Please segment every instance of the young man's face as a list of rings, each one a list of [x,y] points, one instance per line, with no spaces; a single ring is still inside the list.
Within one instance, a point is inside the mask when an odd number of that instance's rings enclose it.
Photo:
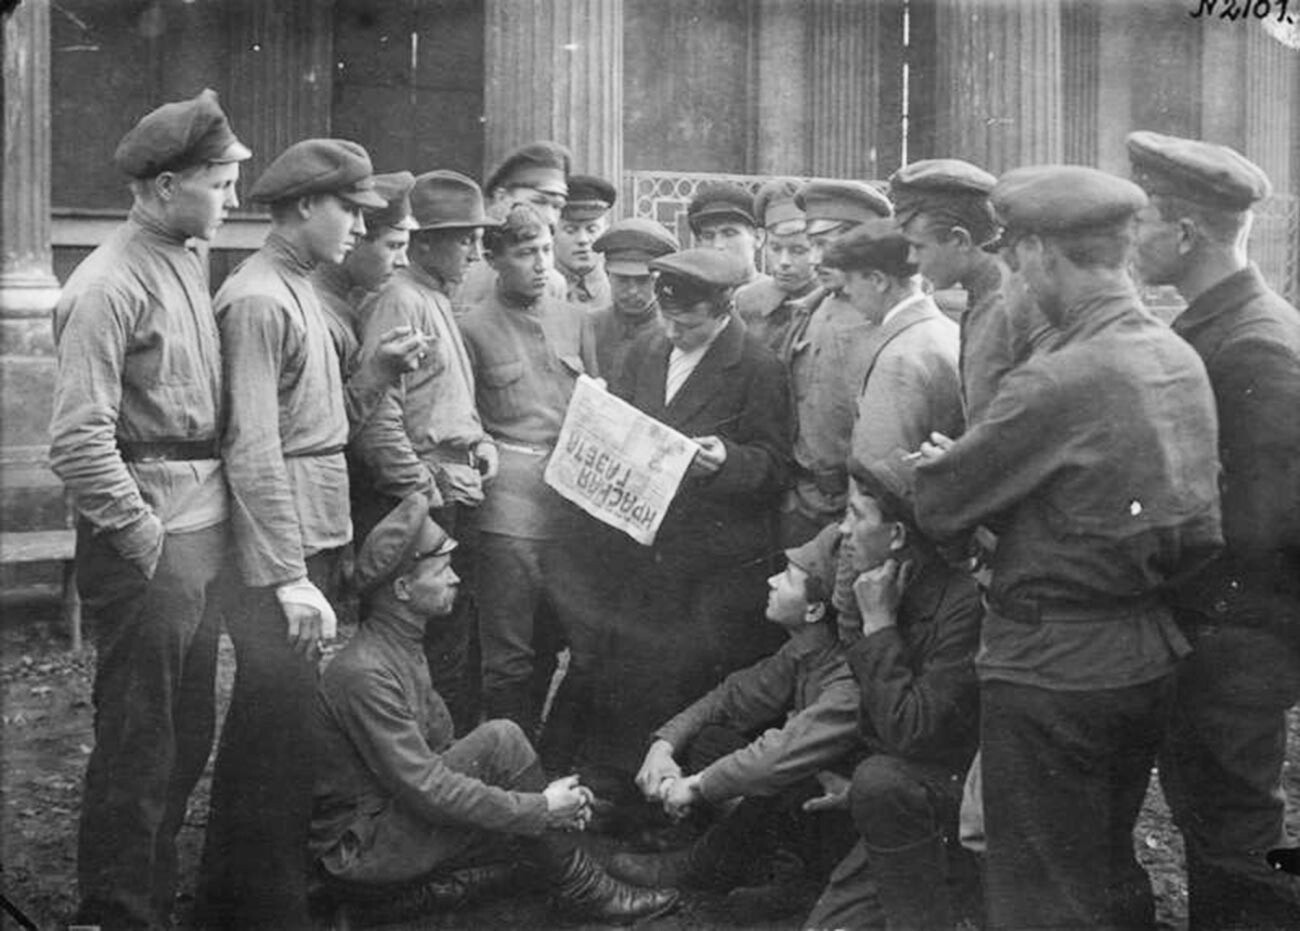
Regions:
[[[239,173],[239,162],[206,164],[170,174],[172,196],[166,203],[166,220],[172,228],[188,237],[210,241],[224,221],[229,211],[238,207],[236,189]]]
[[[310,207],[306,219],[305,240],[313,261],[339,264],[362,238],[366,230],[361,207],[332,194],[320,194],[309,198]]]
[[[955,236],[945,236],[942,230],[934,226],[924,214],[919,214],[904,224],[903,233],[909,244],[908,261],[916,265],[920,274],[929,281],[936,290],[945,290],[958,284],[965,272],[967,260],[962,240]]]
[[[654,274],[636,275],[627,275],[610,272],[609,276],[614,307],[618,313],[628,316],[641,316],[654,301]]]
[[[409,232],[386,225],[372,237],[364,238],[346,258],[344,265],[349,277],[356,286],[368,292],[380,288],[397,268],[405,267],[409,264],[407,254]]]
[[[1008,255],[1008,266],[1019,274],[1027,292],[1050,322],[1054,324],[1060,322],[1062,309],[1058,284],[1054,271],[1056,267],[1057,256],[1046,240],[1036,235],[1027,235],[1017,239],[1004,253]]]
[[[503,247],[502,255],[493,255],[489,261],[498,274],[500,286],[505,293],[530,301],[540,298],[547,288],[549,275],[554,264],[552,235],[548,230],[543,228],[534,238]]]
[[[686,307],[664,305],[661,301],[661,317],[664,323],[666,336],[675,348],[683,352],[687,352],[704,346],[722,326],[727,319],[727,315],[715,316],[711,314],[712,306],[708,301],[700,301]]]
[[[841,271],[843,278],[841,293],[857,311],[865,317],[878,323],[888,309],[885,305],[888,283],[884,276],[877,272]]]
[[[446,230],[424,235],[416,252],[416,261],[426,271],[449,284],[459,284],[464,278],[470,264],[480,259],[482,230],[477,228]]]
[[[441,535],[427,522],[422,528],[415,550],[415,564],[396,582],[399,597],[416,615],[427,619],[449,615],[453,608],[460,580],[452,568],[450,554],[432,555],[441,541]]]
[[[849,224],[841,224],[838,226],[826,229],[809,235],[811,246],[810,260],[816,272],[816,276],[820,285],[829,292],[838,293],[844,285],[844,275],[840,270],[828,268],[822,264],[822,258],[826,249],[841,238],[853,227]]]
[[[778,235],[769,231],[765,240],[765,247],[768,270],[780,290],[787,294],[796,294],[807,288],[812,282],[815,276],[812,260],[812,244],[805,232],[797,232]]]
[[[1180,248],[1183,242],[1182,230],[1179,222],[1166,222],[1156,204],[1149,203],[1137,213],[1134,265],[1138,275],[1146,285],[1163,285],[1176,284],[1181,275],[1183,254]]]
[[[766,609],[766,618],[788,629],[796,629],[804,624],[809,606],[806,590],[807,574],[801,567],[789,563],[784,571],[770,577],[767,581],[769,592]]]
[[[849,565],[859,573],[884,564],[895,548],[893,544],[899,533],[899,524],[885,520],[875,499],[861,491],[855,482],[851,481],[846,514],[840,525],[841,543],[841,558],[849,559]]]
[[[607,215],[587,220],[561,220],[554,238],[554,245],[556,261],[560,266],[575,274],[585,274],[596,268],[599,262],[598,255],[593,251],[592,246],[597,238],[608,228]]]
[[[701,221],[695,235],[700,247],[715,249],[733,254],[742,259],[748,268],[753,269],[758,238],[755,228],[739,220],[724,217],[717,219],[708,219]]]

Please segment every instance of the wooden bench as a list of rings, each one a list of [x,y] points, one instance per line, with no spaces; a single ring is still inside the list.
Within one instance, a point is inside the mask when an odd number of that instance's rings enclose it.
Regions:
[[[76,533],[73,529],[18,532],[0,532],[0,565],[48,562],[63,562],[62,599],[62,619],[69,629],[73,650],[79,652],[82,648],[81,605],[76,583],[74,558]]]

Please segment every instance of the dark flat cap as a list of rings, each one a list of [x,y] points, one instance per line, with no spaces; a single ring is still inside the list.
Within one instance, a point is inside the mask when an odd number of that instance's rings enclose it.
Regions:
[[[757,229],[757,225],[753,196],[746,190],[738,185],[724,182],[704,182],[699,187],[689,203],[687,212],[688,224],[693,232],[698,232],[701,223],[706,220],[727,219],[737,220]]]
[[[615,274],[634,276],[649,275],[649,263],[656,258],[675,252],[680,248],[678,241],[663,225],[655,221],[638,217],[618,221],[596,239],[592,247],[596,252],[604,254],[606,271]]]
[[[808,225],[808,233],[814,234],[843,223],[860,223],[875,218],[893,216],[893,207],[885,194],[872,185],[855,181],[833,181],[818,180],[805,183],[796,194],[796,204],[804,210]]]
[[[1129,133],[1126,141],[1135,181],[1150,194],[1176,196],[1225,210],[1244,210],[1273,193],[1272,184],[1262,169],[1233,149],[1222,145],[1147,131]]]
[[[160,106],[143,117],[121,140],[114,155],[114,162],[121,171],[134,178],[151,178],[165,171],[177,171],[211,162],[238,162],[250,158],[252,153],[234,134],[213,90],[205,89],[193,98]]]
[[[1064,233],[1117,223],[1134,214],[1148,202],[1141,188],[1126,179],[1089,167],[1073,165],[1046,165],[1016,168],[1001,176],[991,193],[990,198],[1000,223],[1010,231],[1041,233]]]
[[[500,221],[486,216],[482,191],[472,179],[455,171],[445,170],[433,170],[416,177],[410,196],[413,216],[420,230],[483,228],[500,226]]]
[[[489,196],[498,189],[519,186],[534,188],[543,192],[566,196],[568,178],[571,168],[571,156],[568,149],[552,141],[542,140],[527,144],[511,152],[490,174],[484,187]]]
[[[803,183],[797,180],[786,178],[778,178],[766,182],[760,189],[755,197],[754,204],[755,214],[763,227],[779,235],[802,230],[806,224],[806,217],[804,212],[796,202],[796,196]]]
[[[952,203],[986,199],[996,183],[996,178],[991,174],[966,161],[955,159],[930,159],[912,163],[899,169],[889,179],[889,195],[900,221],[905,223],[919,212]]]
[[[864,492],[877,500],[885,511],[903,518],[909,523],[915,525],[915,464],[904,450],[898,449],[891,454],[864,464],[856,460],[850,460],[849,470],[852,477],[861,485]]]
[[[607,213],[613,206],[617,198],[615,187],[604,179],[589,175],[571,175],[568,180],[568,193],[566,203],[561,213],[564,219],[575,221],[585,221],[595,219]]]
[[[458,544],[428,516],[428,499],[421,492],[415,492],[405,498],[374,527],[366,538],[356,558],[355,582],[361,594],[366,594],[399,575],[415,557],[426,523],[430,526],[428,544],[420,548],[422,556],[444,555],[450,553]]]
[[[694,248],[657,257],[647,264],[651,270],[660,272],[661,279],[675,279],[694,288],[715,291],[725,290],[741,284],[747,276],[748,270],[744,262],[736,255],[716,249],[704,248]]]
[[[835,586],[838,556],[842,538],[838,523],[832,523],[823,528],[814,538],[798,547],[790,548],[785,550],[788,562],[798,567],[820,583],[822,591],[828,601]]]
[[[896,220],[889,218],[873,218],[858,225],[825,249],[821,262],[826,267],[850,271],[866,272],[876,270],[895,277],[907,277],[916,273],[916,266],[908,261],[910,245]]]
[[[376,229],[388,227],[404,230],[418,229],[418,225],[412,216],[409,196],[415,181],[414,175],[408,171],[374,175],[374,191],[386,201],[385,207],[366,210],[364,214],[365,221],[368,229]]]
[[[291,145],[272,162],[254,184],[249,196],[253,201],[272,203],[320,193],[332,194],[363,208],[383,208],[387,203],[375,190],[371,161],[365,149],[357,143],[339,139],[306,139]]]

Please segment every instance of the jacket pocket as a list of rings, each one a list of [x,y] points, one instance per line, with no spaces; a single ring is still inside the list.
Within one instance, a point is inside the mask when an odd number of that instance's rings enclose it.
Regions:
[[[521,415],[525,401],[523,395],[526,383],[524,379],[524,363],[520,361],[512,361],[483,367],[482,382],[485,390],[480,391],[486,420],[499,422],[512,420]]]

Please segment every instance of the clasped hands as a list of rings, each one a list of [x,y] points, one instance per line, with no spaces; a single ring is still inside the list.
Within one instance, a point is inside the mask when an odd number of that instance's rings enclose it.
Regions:
[[[673,755],[673,748],[667,741],[657,740],[651,746],[635,779],[636,784],[647,800],[661,802],[666,813],[674,820],[682,819],[701,797],[698,775],[684,776]]]
[[[579,784],[579,775],[570,775],[553,781],[542,791],[547,805],[547,815],[550,826],[558,829],[584,831],[591,819],[593,803],[595,799],[594,793],[588,788]]]

